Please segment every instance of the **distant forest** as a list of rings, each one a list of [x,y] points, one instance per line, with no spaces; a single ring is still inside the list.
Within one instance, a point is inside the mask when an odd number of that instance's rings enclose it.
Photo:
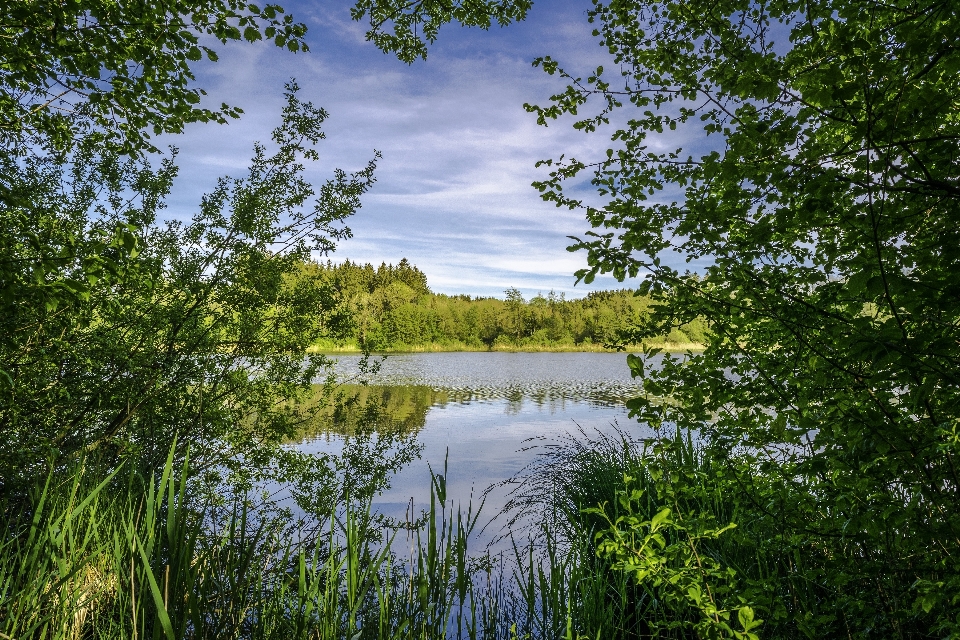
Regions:
[[[541,293],[527,301],[516,288],[506,289],[504,298],[438,294],[431,291],[425,274],[405,258],[396,265],[383,263],[378,267],[346,261],[340,264],[310,262],[305,264],[299,277],[320,280],[342,304],[347,316],[337,339],[314,345],[319,349],[357,349],[365,347],[373,351],[414,350],[598,350],[621,342],[621,333],[645,319],[654,303],[651,298],[629,289],[592,292],[582,299],[567,299],[563,293]],[[673,329],[652,344],[668,348],[691,348],[705,342],[706,322],[698,320]]]

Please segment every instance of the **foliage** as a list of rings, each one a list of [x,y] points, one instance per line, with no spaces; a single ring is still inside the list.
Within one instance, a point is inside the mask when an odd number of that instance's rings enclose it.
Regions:
[[[569,83],[547,106],[527,105],[543,124],[570,114],[576,128],[592,133],[610,125],[611,149],[595,161],[567,157],[543,162],[550,176],[536,185],[548,202],[583,210],[594,229],[570,248],[587,250],[589,267],[578,275],[588,281],[601,272],[623,279],[647,272],[653,293],[666,302],[634,334],[638,340],[695,317],[708,319],[707,350],[652,371],[631,360],[649,395],[630,404],[634,415],[646,423],[697,430],[724,461],[727,485],[768,510],[796,551],[811,541],[833,550],[816,579],[829,593],[844,594],[842,611],[826,606],[817,634],[868,637],[927,637],[960,633],[953,594],[960,588],[958,486],[958,311],[957,126],[958,80],[960,21],[952,4],[930,0],[888,3],[829,0],[766,3],[716,2],[595,2],[588,16],[617,70],[614,81],[601,66],[582,75],[565,72],[556,59],[542,57],[536,63]],[[687,278],[666,264],[668,252],[708,265],[698,279]],[[593,207],[576,190],[586,173],[605,204]]]
[[[365,293],[371,293],[388,288],[396,283],[406,285],[415,295],[426,295],[431,293],[427,281],[426,275],[404,257],[396,266],[384,263],[375,269],[370,263],[362,265],[352,262],[348,259],[336,265],[329,261],[325,264],[315,263],[304,263],[304,276],[327,279],[337,291],[349,296]]]
[[[38,162],[7,158],[8,169],[18,171],[17,187],[32,196],[3,207],[4,263],[18,265],[4,283],[3,310],[8,323],[0,356],[6,376],[0,406],[2,490],[10,490],[81,452],[98,456],[108,468],[127,455],[152,468],[161,462],[175,435],[192,446],[194,472],[216,469],[246,474],[266,465],[309,413],[291,401],[314,394],[312,384],[328,364],[322,356],[303,357],[308,345],[335,332],[340,321],[330,290],[307,281],[289,289],[284,282],[313,250],[331,250],[334,240],[350,232],[340,223],[359,206],[359,198],[373,183],[374,162],[351,176],[340,171],[316,190],[303,179],[304,160],[314,160],[325,112],[297,99],[295,86],[289,86],[282,124],[273,132],[273,152],[258,144],[245,179],[221,178],[189,224],[156,220],[176,170],[171,157],[154,171],[145,163],[83,144],[70,157],[45,156]],[[91,238],[108,250],[103,259],[77,238]],[[113,228],[124,230],[117,242],[108,243]],[[43,262],[49,266],[40,270],[22,267]]]
[[[554,539],[576,548],[588,541],[590,548],[581,561],[589,566],[591,574],[607,581],[604,598],[610,610],[624,612],[615,617],[620,627],[608,628],[604,637],[647,637],[682,638],[750,632],[773,638],[830,637],[855,621],[863,587],[854,583],[838,584],[824,579],[837,569],[837,558],[849,553],[849,543],[844,539],[825,540],[814,532],[786,532],[779,514],[769,508],[781,498],[779,479],[754,469],[753,475],[731,480],[727,471],[728,461],[679,433],[640,439],[623,430],[610,434],[582,432],[548,440],[536,462],[506,484],[513,485],[506,526],[516,529],[526,522],[541,523]],[[763,501],[757,502],[737,485],[745,480],[764,487]],[[575,615],[576,628],[590,631],[590,615]],[[726,611],[730,619],[710,617],[714,608]],[[811,522],[817,517],[817,505],[808,503]]]
[[[478,2],[473,0],[418,0],[411,2],[404,0],[357,0],[351,10],[351,17],[357,21],[367,19],[370,25],[365,37],[382,50],[394,54],[402,61],[411,63],[418,59],[426,59],[428,51],[427,45],[436,41],[441,26],[455,20],[463,26],[489,29],[495,21],[502,27],[516,20],[522,20],[533,4],[532,0],[494,0]]]
[[[607,584],[602,596],[617,618],[617,626],[606,628],[604,637],[706,638],[723,637],[752,638],[760,624],[748,602],[758,594],[748,587],[757,564],[742,553],[743,546],[732,539],[730,518],[745,515],[735,493],[723,493],[710,483],[710,464],[687,442],[667,439],[653,447],[633,439],[627,431],[591,434],[584,431],[546,440],[541,455],[518,476],[504,483],[513,486],[506,509],[508,529],[535,522],[563,545],[587,547],[582,561],[592,574]],[[573,618],[577,629],[593,630],[586,609]]]
[[[425,274],[404,259],[397,266],[382,264],[377,268],[348,261],[335,265],[331,262],[305,264],[300,277],[319,280],[332,289],[351,315],[351,328],[344,335],[344,343],[327,342],[319,346],[334,348],[356,343],[374,350],[400,350],[412,348],[435,347],[442,349],[481,349],[498,348],[543,349],[555,348],[586,349],[621,344],[621,333],[650,315],[651,300],[630,290],[590,292],[584,299],[568,300],[563,293],[540,294],[527,301],[515,287],[506,291],[506,299],[437,294],[430,292]],[[656,344],[687,345],[704,341],[705,322],[698,318],[655,339]]]
[[[648,425],[699,433],[706,464],[696,468],[662,455],[645,466],[648,489],[624,494],[600,539],[602,551],[680,608],[692,604],[690,587],[737,572],[736,589],[781,637],[938,637],[959,635],[960,529],[957,494],[958,323],[957,118],[960,22],[951,3],[936,1],[785,0],[780,2],[595,0],[588,17],[619,72],[615,81],[600,66],[579,77],[547,57],[536,63],[570,83],[547,107],[527,106],[543,123],[572,114],[575,128],[593,133],[614,122],[609,152],[596,160],[544,160],[551,174],[537,185],[546,200],[584,211],[595,230],[571,247],[588,251],[587,281],[602,272],[624,279],[645,272],[657,302],[627,334],[636,343],[706,318],[706,350],[647,372],[640,357],[628,361],[648,392],[630,407]],[[151,133],[180,131],[186,122],[231,118],[236,109],[200,109],[189,66],[207,53],[200,40],[272,37],[297,50],[304,31],[278,12],[230,2],[169,5],[29,2],[4,5],[0,65],[0,131],[4,135],[0,187],[0,305],[10,328],[2,334],[0,430],[5,515],[29,503],[32,525],[4,536],[3,617],[42,635],[53,611],[68,636],[91,592],[121,593],[91,560],[120,558],[111,576],[132,574],[129,611],[149,616],[157,637],[174,635],[166,594],[174,556],[143,538],[145,530],[166,531],[174,544],[190,540],[169,513],[176,500],[168,461],[159,493],[149,481],[120,518],[101,516],[96,488],[87,501],[70,489],[51,518],[29,495],[44,471],[63,472],[70,457],[85,452],[101,478],[123,458],[156,466],[176,433],[193,441],[196,469],[248,470],[278,458],[279,445],[302,417],[291,401],[306,393],[323,359],[301,360],[302,349],[339,329],[335,288],[296,276],[309,248],[326,248],[371,182],[372,166],[351,177],[341,173],[325,186],[313,213],[299,209],[313,195],[297,158],[313,159],[322,113],[292,99],[272,156],[258,146],[248,179],[221,182],[191,224],[161,226],[154,223],[175,171],[171,160],[152,171],[143,160]],[[352,15],[370,20],[369,39],[408,62],[421,57],[447,21],[486,28],[524,17],[530,2],[501,0],[456,3],[362,0]],[[260,589],[264,576],[229,569],[195,585],[228,585],[219,604],[244,624],[311,614],[335,581],[298,555],[297,597],[290,574],[277,573],[277,590]],[[548,607],[555,638],[558,605],[567,605],[567,636],[580,609],[609,596],[623,607],[635,604],[626,585],[581,578],[580,567],[538,572],[530,559],[527,610]],[[438,299],[396,280],[362,343],[399,344],[421,338],[439,315],[410,295]],[[385,561],[354,546],[331,565],[350,587],[335,633],[384,630],[354,617]],[[483,307],[504,309],[505,322],[490,342],[535,340],[526,319],[555,306],[511,301],[464,301],[463,327],[499,326],[478,321]],[[402,590],[418,608],[410,624],[425,636],[446,629],[444,571],[432,570]],[[247,523],[232,517],[223,558],[269,572],[269,556],[246,553]],[[698,278],[680,274],[663,260],[669,252],[709,265]],[[179,547],[183,576],[206,570],[192,547]],[[585,173],[607,204],[594,207],[576,194]],[[263,593],[280,594],[275,610],[244,608]],[[709,613],[733,612],[734,605],[713,601]],[[699,548],[717,554],[693,570]],[[658,136],[676,130],[680,149]],[[713,521],[739,524],[719,535]]]
[[[960,589],[958,487],[958,320],[957,119],[960,22],[953,4],[934,0],[891,2],[828,0],[774,2],[595,0],[587,16],[616,70],[612,77],[601,65],[582,74],[566,72],[553,57],[535,63],[568,83],[546,106],[527,105],[542,124],[571,115],[574,128],[591,133],[610,127],[610,148],[601,158],[545,160],[550,176],[535,184],[547,201],[583,210],[594,229],[570,248],[588,251],[588,268],[577,275],[588,281],[601,272],[623,279],[647,273],[651,292],[665,303],[632,332],[636,342],[698,317],[710,323],[706,350],[650,372],[637,357],[630,365],[644,380],[647,396],[631,403],[634,416],[656,428],[666,425],[700,433],[723,472],[713,484],[734,491],[776,525],[783,554],[794,559],[815,548],[819,561],[794,571],[821,592],[783,634],[856,637],[936,637],[960,634],[955,595]],[[668,254],[707,265],[699,278],[686,277],[668,265]],[[605,204],[596,206],[580,197],[585,174]],[[496,2],[481,2],[476,10],[496,11]]]
[[[753,609],[748,605],[723,608],[722,600],[736,593],[735,571],[721,566],[718,561],[698,550],[701,541],[715,539],[736,525],[731,524],[720,528],[704,527],[699,521],[693,525],[674,519],[674,510],[667,506],[647,520],[644,510],[634,508],[643,496],[643,490],[635,488],[632,477],[624,476],[625,489],[617,495],[621,513],[615,520],[608,516],[604,507],[587,508],[585,512],[603,515],[610,528],[595,533],[598,555],[612,559],[612,568],[627,573],[658,600],[661,607],[668,610],[692,609],[700,614],[690,625],[683,620],[669,619],[664,622],[652,621],[653,632],[658,634],[673,628],[692,627],[700,638],[730,637],[739,640],[757,640],[759,636],[752,631],[762,623],[755,619]],[[735,611],[740,629],[731,626],[730,617]]]
[[[261,7],[236,0],[186,0],[174,4],[151,1],[131,3],[96,0],[53,1],[45,0],[6,0],[0,4],[0,134],[5,149],[26,153],[33,144],[49,144],[58,149],[70,148],[78,137],[92,136],[134,155],[156,150],[149,141],[152,134],[180,133],[186,123],[197,122],[221,122],[238,117],[242,110],[223,104],[218,110],[200,106],[204,90],[190,86],[194,78],[192,67],[203,58],[216,62],[218,53],[207,44],[244,40],[252,42],[265,38],[292,51],[305,50],[305,25],[297,23],[275,3]]]

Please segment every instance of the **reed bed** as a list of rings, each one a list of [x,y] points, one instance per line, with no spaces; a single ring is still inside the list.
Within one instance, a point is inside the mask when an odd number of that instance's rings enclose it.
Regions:
[[[893,593],[911,590],[910,583],[897,582],[897,567],[890,566],[881,580],[865,579],[849,567],[874,561],[875,551],[845,539],[819,536],[817,529],[828,515],[811,508],[806,529],[788,531],[778,510],[785,501],[797,508],[819,504],[815,490],[754,469],[735,467],[720,453],[700,445],[691,434],[676,434],[634,440],[627,431],[605,433],[581,431],[560,437],[535,439],[530,446],[540,448],[540,457],[520,474],[504,483],[512,486],[512,496],[500,518],[502,529],[514,535],[526,526],[541,548],[568,549],[581,565],[570,569],[547,552],[545,565],[560,566],[571,593],[559,598],[572,605],[568,616],[574,629],[608,638],[868,638],[893,637],[916,638],[956,637],[935,632],[921,609],[899,619],[883,608]],[[766,496],[760,503],[742,491],[745,483],[752,484],[753,495]],[[846,581],[830,579],[844,568]],[[891,531],[891,547],[899,543]]]
[[[370,502],[345,501],[318,527],[293,531],[275,519],[263,518],[247,500],[228,506],[196,503],[189,494],[188,460],[176,464],[171,456],[161,470],[149,477],[121,468],[102,478],[82,464],[56,472],[25,503],[1,505],[8,516],[0,549],[0,637],[21,640],[36,638],[64,640],[96,639],[263,638],[342,638],[352,640],[410,638],[570,638],[581,638],[578,609],[590,587],[578,549],[563,549],[558,545],[515,544],[513,554],[473,553],[468,544],[480,516],[480,507],[453,508],[446,494],[446,471],[433,477],[429,507],[417,521],[384,529],[372,515]]]
[[[201,502],[190,496],[189,459],[175,464],[172,456],[151,476],[120,468],[105,476],[80,464],[53,474],[25,501],[0,505],[6,517],[0,533],[0,639],[171,639],[190,638],[377,640],[398,639],[540,640],[728,638],[736,639],[830,637],[847,614],[842,593],[819,579],[838,555],[818,538],[787,538],[763,507],[744,500],[720,472],[721,461],[699,448],[689,436],[637,442],[626,433],[582,433],[538,444],[544,454],[513,482],[513,498],[497,519],[509,551],[496,554],[470,546],[481,520],[482,503],[454,507],[446,492],[447,467],[432,476],[430,501],[420,516],[398,523],[377,517],[369,500],[341,500],[325,519],[309,528],[292,526],[275,511],[259,510],[243,498],[227,505]],[[872,586],[854,584],[862,597]],[[630,553],[617,556],[615,542]]]

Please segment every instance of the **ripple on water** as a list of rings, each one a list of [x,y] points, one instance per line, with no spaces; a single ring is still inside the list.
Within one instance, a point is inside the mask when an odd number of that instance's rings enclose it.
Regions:
[[[632,378],[623,353],[540,353],[463,352],[455,353],[406,354],[386,356],[376,373],[363,376],[371,385],[421,385],[448,392],[451,400],[462,402],[477,400],[521,399],[541,403],[563,400],[581,401],[600,405],[621,404],[628,399],[637,395],[641,388],[640,381]],[[342,380],[353,379],[361,374],[358,356],[338,357],[337,374]]]

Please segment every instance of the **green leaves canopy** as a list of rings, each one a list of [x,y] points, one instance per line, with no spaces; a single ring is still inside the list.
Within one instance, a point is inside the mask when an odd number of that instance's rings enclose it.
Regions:
[[[809,577],[826,584],[825,599],[861,588],[858,596],[836,600],[831,620],[861,628],[876,624],[892,635],[935,624],[923,616],[939,606],[949,612],[958,581],[960,456],[960,175],[955,161],[960,150],[960,24],[954,3],[933,1],[873,2],[834,0],[773,2],[595,2],[588,16],[619,72],[613,79],[600,67],[579,78],[548,57],[536,62],[569,83],[547,106],[527,106],[543,122],[574,114],[578,130],[595,131],[615,121],[605,158],[545,161],[550,177],[536,184],[547,201],[584,211],[594,229],[570,248],[587,250],[589,267],[577,274],[588,281],[601,272],[623,278],[647,274],[651,288],[668,301],[651,325],[637,330],[638,338],[702,315],[714,330],[706,351],[646,373],[648,398],[632,403],[634,414],[655,426],[669,424],[698,430],[729,463],[731,490],[743,492],[793,535],[811,536],[835,548],[830,576]],[[664,263],[667,252],[708,265],[699,278],[689,278]],[[586,174],[605,203],[595,207],[564,186]],[[940,593],[919,606],[918,593]],[[759,473],[778,482],[753,482]]]
[[[0,3],[0,133],[6,145],[21,146],[49,142],[60,148],[69,145],[77,133],[92,125],[101,137],[126,152],[154,151],[149,141],[152,134],[181,132],[189,122],[222,122],[238,116],[241,110],[224,104],[214,109],[200,105],[204,90],[192,86],[192,65],[202,59],[217,60],[213,44],[239,40],[256,41],[265,38],[292,51],[307,50],[303,38],[307,29],[274,4],[259,6],[236,0],[198,0],[119,2],[104,0],[5,0]]]
[[[128,456],[148,470],[162,463],[175,437],[180,450],[191,449],[191,471],[218,470],[246,475],[275,472],[275,465],[304,462],[279,449],[318,408],[317,402],[298,405],[297,401],[314,400],[314,382],[328,371],[326,358],[304,355],[311,343],[336,334],[341,318],[329,287],[292,278],[312,251],[329,251],[336,240],[350,234],[342,222],[360,206],[359,198],[372,186],[375,161],[352,175],[341,171],[316,188],[304,179],[304,161],[314,159],[326,113],[296,98],[296,86],[289,86],[283,120],[272,137],[273,151],[256,144],[246,177],[220,179],[188,223],[164,222],[157,219],[176,172],[172,157],[153,170],[146,161],[123,157],[86,140],[72,154],[35,157],[28,161],[6,156],[4,168],[26,197],[0,203],[5,241],[0,247],[0,262],[22,268],[3,271],[1,310],[6,326],[0,342],[0,360],[6,373],[0,384],[0,494],[15,491],[81,453],[109,468]]]
[[[384,52],[395,54],[402,61],[411,63],[418,59],[426,59],[429,44],[437,39],[440,27],[447,23],[455,21],[464,26],[488,29],[495,23],[504,26],[514,21],[523,19],[533,4],[532,0],[420,0],[358,0],[351,10],[352,19],[359,21],[367,19],[370,26],[365,36]]]

